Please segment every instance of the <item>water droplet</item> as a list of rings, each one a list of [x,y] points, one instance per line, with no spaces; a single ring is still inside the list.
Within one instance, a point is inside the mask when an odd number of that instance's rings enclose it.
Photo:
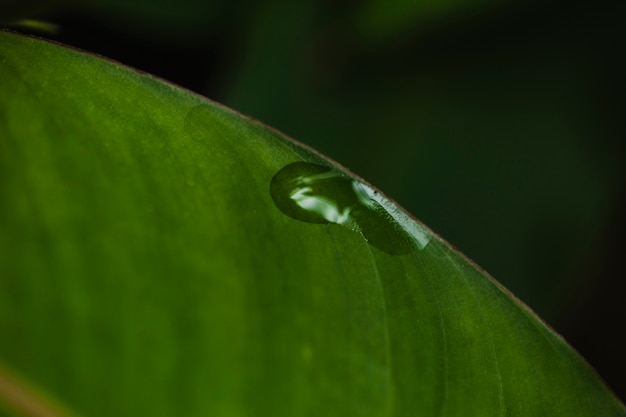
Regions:
[[[427,245],[432,236],[425,229],[379,193],[368,186],[331,167],[304,162],[296,162],[286,166],[273,176],[270,186],[270,194],[275,204],[283,213],[297,220],[319,224],[336,224],[358,233],[373,246],[392,255],[400,255],[409,253],[417,248],[422,249]]]

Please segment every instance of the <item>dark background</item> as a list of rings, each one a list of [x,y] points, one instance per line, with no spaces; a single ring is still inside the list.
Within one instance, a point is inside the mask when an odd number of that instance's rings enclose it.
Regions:
[[[248,114],[323,152],[374,184],[500,280],[558,331],[593,365],[621,399],[626,399],[625,285],[622,264],[626,206],[625,172],[624,51],[626,7],[617,2],[457,0],[426,2],[398,0],[338,1],[255,1],[148,0],[133,2],[82,3],[48,10],[33,6],[34,15],[58,26],[56,32],[39,34],[102,55],[159,76]]]

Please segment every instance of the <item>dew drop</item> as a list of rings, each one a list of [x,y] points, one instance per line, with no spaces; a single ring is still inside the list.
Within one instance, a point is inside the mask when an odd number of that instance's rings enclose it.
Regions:
[[[431,239],[431,235],[425,229],[379,193],[368,186],[331,167],[305,162],[295,162],[284,167],[273,176],[270,186],[270,194],[277,207],[285,214],[297,220],[318,224],[336,224],[349,229],[359,234],[374,247],[393,255],[400,255],[409,253],[416,249],[423,249]]]

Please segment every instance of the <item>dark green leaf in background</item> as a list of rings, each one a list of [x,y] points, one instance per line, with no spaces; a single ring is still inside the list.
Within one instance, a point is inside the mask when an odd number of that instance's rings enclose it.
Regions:
[[[515,1],[489,0],[406,0],[369,0],[361,2],[355,9],[354,14],[355,25],[358,29],[359,34],[371,42],[389,42],[414,31],[416,27],[427,27],[445,21],[453,21],[467,18],[498,6],[515,4]]]
[[[624,416],[626,411],[578,356],[526,308],[471,263],[373,189],[332,162],[261,125],[213,103],[116,64],[41,41],[0,32],[0,360],[83,416],[406,416]],[[299,204],[292,209],[315,210],[326,221],[314,221],[280,205],[282,191]],[[398,238],[404,248],[392,250]]]

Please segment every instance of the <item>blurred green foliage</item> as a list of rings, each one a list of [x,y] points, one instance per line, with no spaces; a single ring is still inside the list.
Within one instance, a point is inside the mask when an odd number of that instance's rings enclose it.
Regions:
[[[511,0],[507,1],[497,0],[414,0],[367,0],[355,5],[355,24],[360,35],[372,41],[387,41],[396,37],[411,33],[417,27],[433,25],[437,23],[453,21],[458,18],[462,19],[491,9],[500,4],[511,4],[516,2]]]

